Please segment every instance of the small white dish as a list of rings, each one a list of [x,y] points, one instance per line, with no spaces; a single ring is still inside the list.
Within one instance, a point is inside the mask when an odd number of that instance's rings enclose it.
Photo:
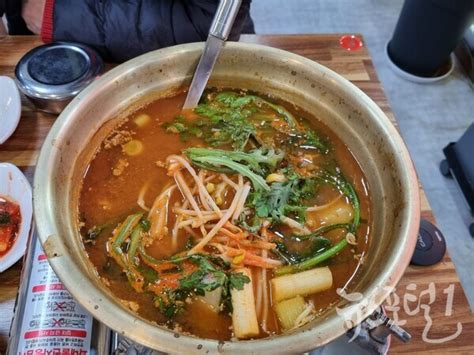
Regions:
[[[14,132],[19,122],[21,114],[21,101],[19,92],[14,80],[6,76],[0,76],[0,144],[4,143]]]
[[[16,166],[9,163],[0,163],[0,196],[6,198],[20,206],[21,216],[21,222],[17,238],[11,249],[4,255],[0,257],[0,273],[4,271],[14,264],[24,255],[31,227],[32,219],[32,193],[31,186],[27,179],[24,175]]]

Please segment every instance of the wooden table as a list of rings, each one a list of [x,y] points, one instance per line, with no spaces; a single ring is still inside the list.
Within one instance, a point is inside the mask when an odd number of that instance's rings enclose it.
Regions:
[[[442,262],[432,267],[409,267],[391,299],[391,315],[407,323],[403,325],[414,337],[410,343],[404,344],[394,338],[392,342],[391,353],[413,352],[464,353],[474,353],[474,317],[470,309],[450,257],[447,254]],[[353,51],[344,50],[339,44],[340,34],[325,35],[243,36],[242,41],[269,45],[291,51],[317,61],[342,75],[351,81],[372,98],[396,125],[395,120],[375,71],[366,47]],[[51,126],[54,122],[55,116],[36,111],[30,103],[23,99],[23,112],[20,124],[12,137],[0,147],[0,162],[9,162],[19,166],[29,179],[32,180],[38,152]],[[8,339],[9,328],[22,265],[19,261],[11,268],[0,275],[0,354],[4,353]],[[15,64],[30,49],[42,43],[37,37],[0,37],[0,75],[13,76]],[[422,201],[422,217],[434,222],[433,213],[420,186]],[[461,333],[452,340],[440,341],[444,338],[454,337],[459,329]]]

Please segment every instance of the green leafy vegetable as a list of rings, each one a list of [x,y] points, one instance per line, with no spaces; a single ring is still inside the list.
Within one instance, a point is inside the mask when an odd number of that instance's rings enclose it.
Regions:
[[[207,291],[212,291],[229,283],[229,287],[233,288],[242,289],[244,283],[250,282],[249,278],[243,274],[229,273],[225,270],[229,269],[229,264],[222,260],[221,258],[198,254],[193,254],[188,257],[189,260],[199,266],[198,270],[179,280],[180,288],[184,290],[191,290],[200,295],[202,295]]]
[[[292,197],[293,191],[292,191],[296,181],[289,181],[291,182],[279,183],[272,183],[269,191],[260,191],[253,193],[249,201],[248,205],[255,209],[255,214],[257,217],[266,218],[270,217],[277,221],[284,215],[284,210]]]
[[[327,143],[308,127],[302,130],[295,117],[283,107],[255,95],[240,94],[235,92],[221,92],[216,95],[212,95],[208,101],[198,104],[194,111],[200,118],[189,120],[182,115],[178,115],[172,122],[163,125],[167,132],[179,134],[182,140],[186,141],[189,137],[201,138],[207,143],[213,146],[222,146],[231,145],[233,149],[244,150],[251,138],[259,144],[263,144],[261,134],[266,132],[277,131],[285,135],[284,143],[305,149],[317,149],[324,153],[328,151]],[[285,125],[271,125],[276,121],[282,121]]]
[[[283,107],[279,105],[272,103],[257,96],[253,95],[246,95],[242,96],[237,93],[233,92],[222,92],[215,96],[215,101],[223,103],[231,108],[236,109],[240,109],[253,103],[258,106],[266,106],[268,107],[280,115],[288,124],[292,128],[296,127],[297,123],[293,115]]]
[[[216,268],[209,259],[202,255],[196,254],[190,256],[189,260],[199,266],[198,270],[184,277],[179,280],[180,288],[184,291],[194,292],[199,295],[204,295],[206,291],[212,291],[221,286],[223,286],[226,281],[227,276],[225,272]]]
[[[243,290],[245,284],[250,282],[250,280],[247,276],[240,272],[234,272],[230,273],[222,290],[221,300],[221,304],[223,308],[226,312],[232,312],[232,308],[231,295],[230,290],[233,289],[239,290]]]
[[[229,280],[229,287],[230,289],[243,290],[245,284],[250,282],[250,279],[244,274],[240,272],[233,272],[235,273],[230,273]]]
[[[187,260],[197,265],[198,269],[191,273],[179,279],[179,287],[174,290],[165,291],[165,295],[157,297],[155,302],[165,316],[171,318],[180,312],[184,309],[184,305],[183,301],[192,294],[204,296],[206,292],[210,292],[220,287],[223,289],[221,303],[227,308],[230,303],[230,290],[234,289],[243,290],[244,284],[251,281],[245,274],[228,271],[230,265],[220,258],[201,254],[193,254],[193,255],[176,258],[171,262],[180,262]]]
[[[270,220],[272,223],[279,222],[283,216],[287,216],[293,213],[297,219],[303,222],[305,221],[305,213],[308,206],[308,201],[315,196],[317,181],[311,178],[303,178],[288,168],[281,171],[282,173],[287,178],[287,182],[275,182],[270,185],[270,190],[266,191],[253,191],[247,203],[247,207],[253,208],[255,212],[255,218]],[[258,221],[254,221],[253,225],[258,225]]]
[[[177,315],[181,313],[185,310],[185,304],[184,300],[188,297],[188,294],[179,290],[167,290],[164,294],[160,296],[156,296],[154,299],[155,306],[157,306],[162,314],[169,319],[170,319]]]
[[[263,174],[269,170],[274,170],[284,157],[284,153],[280,151],[276,151],[272,148],[268,149],[262,148],[252,150],[248,152],[238,151],[230,151],[217,149],[199,148],[187,148],[184,152],[191,160],[195,160],[196,158],[209,157],[223,157],[232,161],[241,163],[246,165],[253,171],[259,174]]]
[[[171,123],[166,123],[162,126],[166,129],[167,132],[172,133],[180,133],[188,131],[186,119],[183,115],[177,115]]]
[[[200,119],[190,120],[186,120],[184,116],[178,116],[170,123],[165,124],[164,127],[168,132],[180,134],[181,138],[185,140],[190,136],[194,136],[198,138],[203,138],[205,142],[214,146],[231,145],[235,149],[242,150],[247,144],[250,137],[256,134],[255,126],[246,119],[256,110],[237,110],[229,108],[225,105],[221,105],[217,102],[212,102],[207,104],[200,104],[195,108],[194,112],[200,116]]]
[[[245,214],[241,214],[236,223],[244,229],[251,233],[256,233],[260,230],[265,219],[259,217],[255,215],[251,221],[247,221]]]
[[[184,152],[194,164],[208,170],[220,172],[228,172],[229,170],[235,173],[239,173],[244,176],[250,179],[253,185],[254,189],[258,191],[263,190],[269,191],[270,188],[263,177],[253,172],[251,168],[246,164],[240,163],[232,160],[232,154],[227,154],[220,156],[216,156],[212,150],[208,149],[199,150],[199,154],[194,153],[196,148],[192,148],[184,151]],[[248,153],[241,152],[242,156]],[[206,150],[209,154],[204,154]]]

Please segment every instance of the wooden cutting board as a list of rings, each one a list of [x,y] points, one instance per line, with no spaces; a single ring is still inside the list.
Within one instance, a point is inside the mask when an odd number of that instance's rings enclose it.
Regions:
[[[474,353],[474,317],[470,309],[450,257],[446,255],[441,263],[430,267],[418,267],[410,266],[386,306],[388,312],[392,317],[401,321],[403,327],[410,332],[413,338],[407,345],[393,338],[390,353],[467,353]],[[264,44],[294,52],[319,62],[342,75],[361,89],[377,103],[396,126],[396,121],[391,111],[366,47],[352,51],[342,48],[340,44],[342,34],[312,35],[276,35],[264,36],[250,35],[242,36],[241,41]],[[10,162],[20,167],[31,182],[39,150],[56,116],[39,112],[23,97],[23,108],[21,121],[15,133],[7,142],[0,146],[0,162]],[[11,268],[0,275],[0,355],[5,352],[13,309],[22,265],[20,261]],[[28,50],[42,43],[38,37],[7,37],[0,37],[0,75],[7,75],[13,77],[15,65]],[[422,200],[422,217],[435,222],[430,206],[420,185]],[[356,36],[363,42],[362,36]]]

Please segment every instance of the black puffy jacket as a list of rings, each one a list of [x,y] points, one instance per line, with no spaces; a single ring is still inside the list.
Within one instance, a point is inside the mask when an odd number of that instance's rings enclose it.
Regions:
[[[42,34],[43,38],[55,41],[72,41],[90,45],[97,49],[106,60],[123,61],[152,50],[177,44],[201,41],[205,40],[211,23],[218,5],[218,0],[46,0]],[[230,37],[231,40],[237,40],[242,32],[253,33],[253,24],[249,15],[250,4],[251,0],[243,0],[241,8]],[[9,2],[19,4],[20,0],[6,0],[7,6]]]

